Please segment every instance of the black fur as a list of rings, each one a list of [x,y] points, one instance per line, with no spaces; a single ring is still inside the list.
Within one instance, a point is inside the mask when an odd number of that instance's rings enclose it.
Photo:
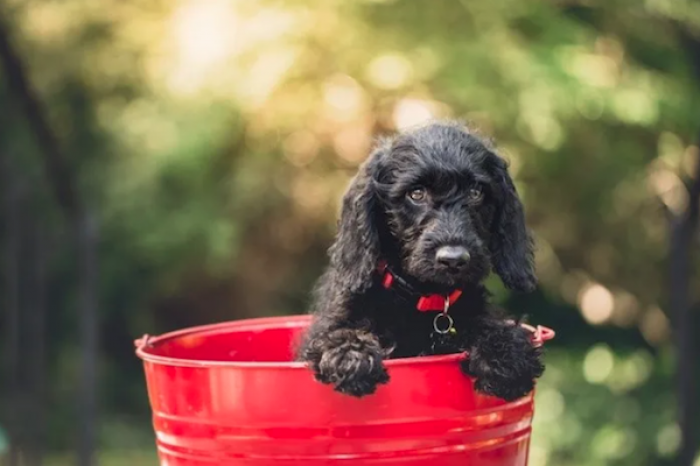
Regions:
[[[526,228],[522,206],[504,162],[490,145],[465,127],[453,122],[437,122],[382,141],[360,169],[344,197],[337,238],[329,251],[330,265],[316,286],[313,322],[303,341],[298,357],[309,363],[319,381],[333,385],[338,391],[356,396],[369,395],[389,379],[381,359],[467,351],[471,355],[463,364],[464,372],[475,378],[477,390],[509,400],[517,399],[529,393],[544,369],[540,360],[541,350],[532,346],[529,333],[488,303],[488,295],[482,283],[493,269],[509,289],[530,292],[536,284],[533,262],[533,244]],[[382,287],[377,267],[381,259],[420,294],[439,293],[444,295],[456,288],[463,289],[463,295],[448,311],[455,321],[456,334],[446,336],[436,345],[433,332],[434,312],[419,312],[415,306],[418,295],[414,299]],[[449,267],[435,260],[437,248],[445,245],[466,247],[470,256],[469,264],[459,267]],[[424,197],[416,202],[408,196],[417,187],[423,188]]]

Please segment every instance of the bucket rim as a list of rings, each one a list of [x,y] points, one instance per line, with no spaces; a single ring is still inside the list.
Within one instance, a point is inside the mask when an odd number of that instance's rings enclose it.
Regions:
[[[253,330],[257,327],[268,328],[270,324],[276,324],[274,328],[297,328],[307,326],[311,321],[312,315],[290,315],[241,319],[189,327],[154,336],[146,335],[134,342],[136,348],[135,353],[142,361],[166,366],[183,367],[247,369],[308,370],[308,363],[295,361],[228,361],[197,359],[176,358],[149,353],[148,349],[173,339],[195,334],[215,334],[243,327]],[[390,359],[383,361],[387,368],[411,365],[421,365],[430,364],[439,365],[461,361],[468,357],[467,352],[453,354],[420,356],[404,358]],[[538,345],[554,337],[554,331],[546,327],[539,326],[536,328],[522,324],[536,335],[540,335]]]
[[[145,335],[134,342],[136,349],[135,353],[141,360],[161,365],[181,367],[210,367],[245,369],[280,369],[291,370],[308,369],[308,364],[304,362],[290,361],[225,361],[198,359],[176,358],[149,353],[150,348],[174,339],[196,334],[215,334],[243,327],[253,330],[257,327],[268,328],[271,323],[277,324],[274,328],[300,328],[311,321],[311,315],[293,315],[291,316],[282,316],[242,319],[190,327],[169,332],[155,336]],[[439,364],[456,362],[466,358],[465,352],[446,355],[436,355],[391,359],[384,361],[387,367],[421,364]]]

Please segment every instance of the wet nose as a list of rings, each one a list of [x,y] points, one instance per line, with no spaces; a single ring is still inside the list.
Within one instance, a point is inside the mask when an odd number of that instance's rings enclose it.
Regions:
[[[441,264],[451,267],[457,267],[466,265],[470,259],[470,255],[466,248],[459,246],[443,246],[438,249],[436,253],[436,261]]]

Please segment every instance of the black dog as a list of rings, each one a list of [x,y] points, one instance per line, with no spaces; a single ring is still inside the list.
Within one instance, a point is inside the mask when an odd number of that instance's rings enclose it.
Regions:
[[[463,371],[476,379],[476,389],[511,401],[528,394],[543,371],[539,349],[531,345],[531,334],[488,304],[488,294],[481,283],[493,268],[510,290],[529,291],[535,287],[533,244],[525,226],[523,209],[505,164],[492,147],[468,129],[454,122],[434,123],[381,142],[361,168],[344,197],[338,235],[329,251],[330,265],[316,287],[313,322],[300,348],[299,359],[309,362],[319,381],[333,385],[337,391],[359,397],[375,392],[377,385],[389,381],[382,359],[468,351],[470,357],[463,362]]]

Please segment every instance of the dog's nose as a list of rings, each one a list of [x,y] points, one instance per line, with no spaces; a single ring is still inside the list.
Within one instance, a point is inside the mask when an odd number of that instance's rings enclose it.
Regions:
[[[436,259],[438,263],[451,267],[457,267],[466,265],[470,259],[470,255],[466,248],[459,246],[443,246],[436,251]]]

